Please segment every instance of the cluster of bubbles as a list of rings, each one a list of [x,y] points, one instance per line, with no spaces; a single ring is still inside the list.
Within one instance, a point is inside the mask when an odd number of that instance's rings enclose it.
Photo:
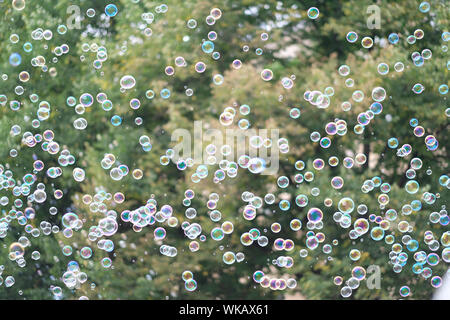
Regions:
[[[285,279],[281,278],[272,278],[266,275],[263,271],[259,270],[258,270],[254,272],[253,277],[254,282],[258,283],[262,288],[269,288],[272,290],[280,290],[293,289],[297,287],[297,282],[295,278],[291,278]]]
[[[62,280],[65,285],[70,289],[76,289],[80,287],[83,283],[87,281],[88,277],[86,273],[81,271],[80,265],[75,261],[74,262],[73,260],[68,263],[66,272],[62,275]],[[53,293],[56,295],[61,295],[61,289],[57,287],[53,289]]]
[[[188,270],[185,270],[182,274],[182,279],[185,283],[185,289],[189,292],[195,291],[197,288],[197,283],[194,278],[194,276],[192,272]]]
[[[198,208],[193,207],[195,192],[191,189],[185,190],[183,202],[185,220],[176,216],[174,207],[157,201],[153,194],[145,203],[126,208],[126,195],[120,191],[109,193],[112,187],[95,186],[93,195],[86,193],[80,198],[87,212],[70,208],[59,214],[58,224],[43,220],[37,228],[32,220],[45,203],[50,205],[48,212],[52,217],[59,213],[54,203],[65,194],[52,183],[38,182],[40,173],[45,169],[45,182],[63,176],[65,167],[73,166],[70,171],[75,184],[86,185],[90,181],[89,172],[70,150],[56,141],[54,130],[46,129],[34,134],[15,124],[10,127],[10,137],[21,136],[21,144],[31,149],[37,146],[45,153],[42,158],[57,156],[57,165],[49,160],[47,166],[34,153],[33,170],[21,177],[15,177],[10,165],[0,164],[0,191],[10,192],[15,198],[12,209],[6,212],[11,200],[5,196],[0,197],[0,205],[5,214],[0,220],[0,239],[6,237],[14,220],[23,227],[26,234],[9,244],[8,258],[22,268],[26,266],[28,253],[35,262],[41,258],[41,252],[32,249],[32,238],[61,232],[65,242],[61,241],[61,254],[71,259],[60,279],[69,290],[78,290],[89,278],[75,259],[98,260],[104,269],[114,268],[115,235],[121,233],[119,228],[127,224],[136,234],[146,227],[152,228],[154,241],[159,245],[159,255],[173,259],[183,249],[165,243],[174,228],[187,239],[189,251],[194,253],[200,250],[200,243],[209,240],[222,251],[220,264],[224,267],[246,261],[246,254],[222,244],[234,235],[236,222],[224,219],[225,209],[219,210],[220,193],[209,193],[206,203],[207,218],[215,225],[209,230]],[[280,192],[279,196],[271,192],[260,197],[249,191],[240,193],[243,204],[236,216],[248,223],[268,220],[275,213],[272,204],[284,214],[295,208],[306,213],[304,222],[298,217],[289,218],[289,228],[296,236],[285,239],[278,236],[272,241],[266,228],[250,227],[236,237],[244,249],[254,246],[271,248],[271,252],[279,255],[273,259],[270,268],[289,269],[295,265],[294,253],[297,248],[299,258],[306,260],[314,253],[322,251],[331,262],[333,249],[340,243],[321,231],[328,219],[326,210],[310,203],[310,198],[318,197],[322,190],[313,186],[327,163],[334,173],[327,182],[339,199],[324,198],[323,207],[332,208],[334,200],[337,208],[329,218],[354,241],[363,241],[365,236],[375,243],[384,242],[390,248],[387,254],[391,268],[396,274],[408,268],[415,274],[430,280],[431,286],[436,289],[442,285],[442,277],[433,273],[433,267],[450,261],[450,231],[439,233],[431,226],[449,226],[450,218],[445,207],[428,215],[431,230],[425,230],[423,242],[411,236],[416,226],[405,217],[420,213],[424,205],[433,205],[441,195],[419,185],[417,173],[425,164],[418,154],[412,157],[405,172],[406,180],[402,190],[408,196],[421,198],[405,201],[397,212],[390,200],[392,187],[388,178],[373,176],[360,183],[362,194],[375,193],[381,213],[377,215],[356,197],[347,195],[344,170],[338,172],[340,161],[345,169],[367,165],[368,155],[364,152],[353,152],[342,159],[332,155],[327,160],[318,156],[308,162],[296,160],[294,176],[281,175],[276,177],[276,187]],[[206,160],[198,166],[192,158],[177,158],[174,149],[168,149],[159,159],[162,166],[174,164],[179,171],[191,170],[190,180],[197,185],[209,178],[216,184],[236,178],[240,167],[255,175],[262,174],[267,168],[267,159],[252,153],[239,155],[234,161],[225,159],[234,151],[234,146],[211,143],[205,147]],[[108,117],[107,125],[119,130],[127,116],[115,113],[114,95],[81,91],[80,95],[64,97],[67,106],[74,109],[76,115],[72,123],[77,134],[86,129],[88,114],[100,107]],[[375,85],[366,93],[361,89],[353,90],[350,97],[339,106],[345,112],[351,111],[352,103],[360,109],[367,94],[372,101],[356,117],[353,133],[361,136],[369,124],[383,112],[383,104],[391,99],[383,86]],[[165,67],[163,77],[176,77],[181,70],[189,66],[200,76],[207,74],[207,59],[219,60],[221,56],[218,31],[209,30],[199,47],[202,56],[191,62],[179,54]],[[322,153],[332,149],[332,141],[348,134],[348,123],[342,119],[327,120],[322,130],[310,132],[310,141]],[[222,110],[217,121],[223,128],[238,127],[241,132],[250,133],[252,106],[235,102]],[[112,153],[105,153],[99,164],[113,184],[126,178],[130,172],[134,180],[143,180],[144,172],[139,168],[132,170]],[[53,58],[36,55],[29,58],[31,65],[54,77],[58,75],[55,64],[72,50],[65,42],[52,47]],[[348,280],[337,274],[333,280],[343,298],[349,298],[366,278],[367,271],[362,265],[351,266]],[[252,149],[288,155],[290,147],[288,138],[274,139],[251,133],[247,138]],[[297,288],[297,279],[258,271],[253,272],[253,281],[273,291]],[[329,86],[305,91],[302,99],[318,109],[328,109],[332,104],[335,88]],[[23,86],[32,79],[25,67],[26,54],[12,52],[8,58],[9,65],[18,73],[19,85],[13,89],[18,97],[26,91]],[[52,117],[51,104],[33,92],[29,98],[36,116],[31,123],[35,130]],[[81,62],[90,52],[94,55],[92,67],[100,71],[108,58],[108,49],[102,45],[86,42],[81,44]],[[438,139],[412,118],[409,123],[415,137],[423,138],[428,151],[437,151],[439,144]],[[138,84],[134,75],[125,72],[113,81],[119,93],[133,95]],[[414,154],[413,147],[407,143],[400,145],[399,138],[390,137],[386,148],[395,149],[397,157],[404,158]],[[411,53],[411,60],[415,67],[423,67],[434,55],[430,48]],[[356,86],[349,65],[343,64],[336,70],[348,89]],[[27,104],[0,94],[0,104],[17,113]],[[143,36],[151,37],[154,31],[149,27],[155,19],[154,13],[146,12],[141,15]],[[49,41],[55,37],[50,29],[37,28],[30,33],[33,41]],[[185,290],[191,292],[198,288],[192,271],[187,270],[182,273]],[[210,28],[221,21],[222,11],[214,7],[203,20]],[[153,150],[152,139],[146,133],[136,135],[141,149],[147,153]],[[147,101],[135,96],[128,101],[130,112],[141,111]],[[268,85],[276,77],[272,69],[263,68],[257,76]],[[349,260],[359,264],[365,251],[352,247],[348,254]],[[294,87],[295,75],[281,76],[280,85],[288,91]],[[411,45],[425,37],[423,29],[417,29],[405,39]],[[1,277],[5,266],[0,265],[0,284],[10,288],[16,283],[13,276]],[[105,6],[104,13],[110,20],[120,13],[117,6],[111,3]],[[69,244],[75,232],[89,240],[90,245],[79,246],[75,240]],[[363,36],[360,45],[366,50],[377,44],[371,37]],[[378,75],[389,75],[389,65],[381,61],[376,68]],[[241,72],[244,64],[241,59],[231,58],[233,72]],[[319,8],[312,7],[307,10],[307,17],[313,21],[320,17]],[[171,89],[164,87],[159,92],[160,101],[173,97]],[[444,173],[438,180],[440,187],[450,188],[450,177]],[[17,11],[25,10],[25,0],[12,0],[12,8]],[[285,227],[279,222],[270,223],[270,232],[276,235]],[[219,86],[226,80],[222,74],[217,73],[212,76],[212,84]],[[57,300],[64,296],[60,286],[53,286],[49,289]],[[345,35],[350,44],[356,43],[360,37],[354,30]],[[424,84],[416,83],[412,87],[413,94],[420,95],[426,90]],[[291,107],[289,117],[298,120],[302,113],[299,107]],[[306,187],[293,196],[285,191],[292,185]],[[401,40],[398,33],[390,33],[387,39],[394,46]],[[398,290],[401,297],[412,296],[411,289],[405,285]],[[185,23],[189,30],[195,30],[200,22],[192,18]],[[155,6],[155,14],[164,14],[170,8],[165,4]],[[427,1],[419,5],[419,12],[428,13],[431,6]],[[33,53],[33,43],[25,42],[22,49],[26,53]],[[70,31],[66,25],[59,25],[56,30],[60,36]],[[146,100],[158,98],[153,89],[145,91]],[[395,72],[402,72],[406,66],[400,61],[394,64]],[[448,86],[442,83],[437,90],[442,95],[448,94]],[[88,215],[100,217],[86,229]],[[12,34],[9,40],[13,45],[20,41],[18,34]],[[269,34],[265,31],[259,35],[262,42],[269,41]],[[9,150],[12,158],[19,156],[20,148]],[[97,13],[91,8],[85,13],[92,19]],[[186,96],[193,96],[194,90],[185,86]],[[135,117],[135,125],[143,125],[143,118]],[[449,41],[450,34],[443,31],[442,40]],[[259,45],[254,51],[257,56],[264,54]],[[249,45],[243,45],[242,52],[249,52]],[[304,241],[299,243],[294,240],[304,235]],[[218,165],[216,171],[209,168]],[[26,197],[26,203],[19,197]]]

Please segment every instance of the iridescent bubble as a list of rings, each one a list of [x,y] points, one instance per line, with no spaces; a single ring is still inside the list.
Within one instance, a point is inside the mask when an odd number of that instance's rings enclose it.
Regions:
[[[357,249],[353,249],[351,250],[350,251],[349,256],[352,261],[357,261],[359,260],[361,256],[361,252]]]
[[[122,122],[122,118],[120,116],[116,115],[114,115],[111,119],[111,123],[112,125],[118,127],[116,126],[120,126]]]
[[[384,237],[384,230],[380,227],[373,227],[371,231],[371,238],[376,241],[379,241],[383,239]]]
[[[438,90],[441,95],[444,95],[448,93],[449,89],[448,90],[448,85],[444,84],[443,84],[439,86]]]
[[[193,273],[191,271],[187,270],[186,270],[184,271],[183,271],[182,275],[182,279],[183,281],[187,281],[191,279],[193,279]]]
[[[355,43],[358,39],[358,34],[356,33],[357,32],[351,31],[347,33],[346,37],[347,41],[351,43]]]
[[[213,76],[213,83],[216,85],[222,85],[224,81],[224,77],[220,74],[217,74]]]
[[[285,89],[291,89],[293,87],[294,83],[292,79],[287,77],[283,77],[281,81],[282,85]]]
[[[324,168],[325,164],[324,160],[319,158],[320,159],[316,159],[313,161],[313,165],[314,169],[318,170],[322,170]]]
[[[368,49],[372,47],[373,45],[373,39],[370,37],[365,37],[361,40],[361,44],[364,48]]]
[[[411,293],[411,291],[409,287],[407,286],[402,286],[399,290],[400,295],[403,297],[408,297]]]
[[[399,37],[397,33],[392,33],[388,35],[388,40],[391,44],[395,44],[398,43],[399,39]]]
[[[170,97],[171,93],[169,89],[168,88],[164,88],[160,91],[160,95],[162,99],[168,99]]]
[[[233,59],[232,66],[235,69],[240,69],[242,67],[242,63],[241,60],[237,59],[235,59],[234,61]]]
[[[128,90],[132,88],[136,85],[136,81],[134,77],[130,75],[125,75],[127,76],[123,76],[120,80],[120,84],[121,88],[127,89]]]
[[[320,13],[319,11],[320,10],[315,7],[312,7],[308,9],[307,14],[308,18],[312,19],[314,20],[318,18]]]
[[[206,64],[202,62],[197,62],[195,65],[195,71],[199,73],[203,73],[206,69]]]
[[[335,189],[341,189],[343,186],[344,185],[344,181],[342,177],[336,176],[331,179],[331,186]]]
[[[358,280],[361,281],[365,279],[366,275],[366,271],[363,267],[357,266],[352,269],[352,276]]]
[[[313,235],[309,237],[308,237],[306,241],[306,245],[308,248],[308,249],[312,250],[316,249],[319,245],[319,241],[317,237]]]
[[[415,38],[420,40],[421,39],[424,37],[424,31],[421,29],[416,29],[414,32],[414,36]]]
[[[425,13],[429,11],[431,6],[430,6],[429,2],[425,1],[424,1],[420,3],[419,7],[419,11],[423,13]]]
[[[273,77],[273,72],[269,69],[264,69],[261,73],[261,78],[265,81],[270,81]]]
[[[354,209],[354,202],[351,198],[347,197],[343,197],[345,198],[340,199],[338,203],[338,208],[340,211],[341,212],[345,214],[351,213]]]
[[[418,182],[414,180],[409,180],[405,185],[405,190],[410,194],[414,194],[418,192],[419,190],[419,184]]]
[[[223,239],[225,234],[221,228],[215,227],[211,232],[211,238],[216,241],[219,241]]]
[[[193,29],[197,27],[197,21],[194,19],[189,19],[187,22],[187,27],[191,29]]]
[[[214,43],[211,41],[205,41],[203,42],[201,47],[202,47],[203,52],[208,53],[212,53],[214,50]]]
[[[154,230],[154,234],[155,240],[161,240],[165,238],[166,236],[166,230],[164,228],[160,227],[159,227]]]
[[[9,58],[9,63],[14,67],[16,67],[20,65],[22,61],[22,58],[20,54],[18,53],[12,53]]]
[[[101,265],[105,268],[110,268],[112,265],[112,261],[111,259],[106,257],[107,258],[103,258],[101,261]]]
[[[194,279],[190,279],[185,282],[185,289],[190,292],[195,291],[197,288],[197,283]]]
[[[73,171],[73,176],[75,181],[80,182],[84,180],[85,178],[85,171],[83,169],[79,168],[74,168]]]
[[[223,261],[224,263],[229,265],[233,264],[236,260],[236,256],[233,252],[229,251],[223,254]]]
[[[432,277],[430,282],[431,282],[432,287],[437,288],[441,287],[443,283],[442,278],[439,276],[436,276]]]
[[[113,17],[117,15],[118,11],[118,9],[116,5],[114,4],[109,4],[105,6],[105,14],[110,17]]]
[[[12,6],[14,10],[20,11],[24,9],[26,5],[26,4],[25,0],[13,0],[12,2]]]
[[[318,208],[312,208],[308,211],[307,216],[308,220],[312,222],[316,223],[322,220],[323,218],[323,211]]]
[[[93,252],[91,248],[89,247],[83,247],[80,251],[80,256],[84,259],[88,259],[92,256]]]
[[[413,86],[412,90],[415,94],[419,94],[423,92],[425,89],[425,88],[422,84],[418,83]]]
[[[350,74],[350,67],[347,65],[341,65],[338,69],[338,71],[339,75],[344,76],[342,77],[347,76]]]

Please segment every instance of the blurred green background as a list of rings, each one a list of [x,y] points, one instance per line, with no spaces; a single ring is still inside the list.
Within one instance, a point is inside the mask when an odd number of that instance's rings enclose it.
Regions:
[[[32,237],[11,216],[27,207],[14,208],[11,190],[0,190],[0,197],[9,197],[8,205],[0,207],[3,221],[11,221],[7,236],[0,240],[0,265],[4,266],[2,277],[13,275],[16,283],[11,287],[0,286],[0,299],[55,299],[50,286],[61,286],[65,300],[86,296],[90,299],[282,299],[287,298],[340,299],[340,288],[332,283],[336,275],[349,279],[353,266],[379,265],[381,269],[381,288],[370,290],[363,281],[350,299],[398,299],[400,286],[409,285],[413,299],[429,299],[434,291],[429,280],[412,272],[413,253],[407,251],[396,224],[400,220],[407,220],[415,229],[409,234],[420,242],[420,250],[431,252],[424,240],[424,231],[431,230],[437,240],[449,227],[429,222],[429,213],[441,210],[448,196],[448,189],[439,184],[439,177],[447,172],[448,124],[446,95],[439,94],[439,85],[448,84],[448,54],[441,34],[448,29],[448,8],[443,1],[431,1],[431,12],[423,13],[418,10],[420,1],[376,1],[380,9],[381,29],[369,29],[367,8],[374,1],[202,1],[166,1],[167,13],[155,13],[155,8],[164,2],[115,0],[119,13],[108,21],[99,17],[110,1],[27,1],[24,10],[13,10],[10,0],[0,2],[1,74],[8,75],[0,83],[0,92],[9,100],[0,107],[0,162],[5,171],[12,170],[17,184],[30,171],[35,157],[45,162],[45,170],[38,175],[38,182],[45,182],[48,200],[36,206],[36,218],[26,222],[37,229],[43,220],[61,227],[61,216],[71,210],[83,219],[84,228],[68,239],[60,232]],[[210,177],[195,185],[191,180],[191,170],[179,171],[174,164],[160,166],[160,157],[172,146],[171,132],[178,128],[192,129],[195,119],[219,128],[218,118],[223,109],[233,103],[250,105],[252,111],[248,117],[252,128],[280,128],[280,136],[289,139],[289,153],[281,154],[279,175],[294,176],[296,160],[303,160],[316,175],[312,183],[293,184],[282,190],[276,186],[277,176],[257,176],[240,169],[237,177],[215,185]],[[218,224],[209,219],[205,204],[211,191],[221,195],[218,208],[222,213],[222,221],[232,221],[236,230],[219,243],[209,240],[200,243],[200,250],[193,253],[188,248],[189,242],[180,229],[167,227],[166,244],[177,247],[178,255],[172,258],[161,255],[153,236],[154,225],[137,232],[119,219],[119,231],[112,238],[115,250],[107,255],[86,237],[89,227],[97,223],[105,214],[91,212],[81,199],[84,194],[94,195],[99,187],[110,193],[124,192],[126,201],[111,208],[117,212],[140,207],[153,195],[160,205],[171,204],[180,222],[186,220],[182,203],[185,189],[191,188],[197,193],[191,205],[198,210],[197,222],[201,224],[206,235]],[[394,208],[400,215],[388,231],[410,256],[401,273],[395,273],[389,260],[392,244],[370,239],[369,233],[356,240],[349,240],[348,231],[333,221],[339,199],[350,196],[357,204],[367,204],[370,214],[384,216],[385,209]],[[61,148],[67,147],[77,160],[75,166],[86,170],[86,179],[80,184],[73,179],[71,166],[64,168],[61,178],[51,179],[43,174],[48,167],[58,166],[57,157],[42,151],[41,147],[28,148],[21,140],[23,132],[41,133],[47,129],[53,130]],[[293,268],[275,268],[271,261],[282,254],[268,247],[240,245],[240,235],[253,227],[269,230],[266,234],[271,244],[275,238],[294,239],[296,246],[293,251],[281,253],[294,257]],[[307,209],[312,206],[323,208],[325,244],[337,240],[329,255],[322,252],[322,246],[300,259],[299,249],[305,248]],[[275,203],[251,222],[242,218],[243,190],[262,197],[270,191],[277,195],[288,193],[292,202],[290,211],[282,212]],[[387,95],[382,114],[374,118],[360,135],[353,132],[357,116],[370,106],[372,89],[377,86],[385,88]],[[78,97],[87,92],[94,96],[103,91],[115,105],[108,113],[96,102],[80,116],[65,103],[68,96]],[[365,152],[367,163],[348,170],[341,165],[316,172],[311,166],[312,159],[336,156],[341,160],[350,153]],[[113,181],[99,163],[107,152],[131,169],[141,168],[145,176],[139,181],[130,175],[119,181]],[[309,139],[313,131],[323,132],[324,125],[338,118],[348,123],[348,134],[332,138],[331,148],[324,149]],[[264,289],[251,279],[257,269],[275,276],[288,275],[298,280],[296,289],[276,290]],[[70,260],[76,260],[89,279],[78,289],[69,291],[60,279]],[[361,193],[361,183],[376,176],[391,185],[389,204],[382,210],[377,200],[380,190]],[[302,98],[305,90],[323,90],[328,86],[335,90],[328,109],[317,109]],[[419,157],[424,162],[415,179],[420,182],[420,191],[412,196],[403,189],[407,180],[405,172],[412,157]],[[32,241],[25,254],[26,266],[20,267],[8,258],[9,245],[24,234]],[[439,141],[438,151],[428,152],[422,138],[415,137],[409,123],[411,118],[417,118],[428,134],[433,134]],[[421,211],[401,216],[401,207],[420,197],[426,190],[440,196],[433,205],[423,204]],[[36,128],[31,126],[39,104],[31,102],[29,96],[34,93],[51,104],[51,116]],[[56,32],[58,25],[66,25],[71,15],[66,9],[71,5],[79,5],[83,18],[78,29],[69,29],[64,35]],[[216,49],[222,57],[216,61],[202,51],[201,44],[211,30],[217,31]],[[387,140],[392,137],[413,147],[412,155],[406,158],[396,157],[396,150],[387,147]],[[222,261],[223,252],[228,250],[245,253],[245,261],[227,266]],[[165,76],[163,69],[182,55],[190,67],[177,69],[174,77]],[[431,49],[434,56],[419,68],[412,63],[411,53]],[[186,291],[180,274],[185,270],[191,270],[199,287],[193,292]],[[108,58],[100,69],[93,68],[96,46],[107,47]],[[134,75],[137,85],[123,94],[119,89],[119,79],[126,74]],[[354,87],[347,87],[337,71],[342,64],[350,66]],[[53,30],[53,39],[37,41],[31,38],[32,31],[38,28]],[[205,24],[205,18],[214,7],[222,9],[223,16],[212,27]],[[21,95],[14,93],[18,83],[18,74],[25,69],[32,78],[22,85],[26,91]],[[411,45],[404,40],[418,28],[424,31],[424,38]],[[308,194],[310,206],[304,208],[296,207],[294,200],[297,194]],[[138,143],[142,134],[152,138],[152,151],[144,152]],[[346,183],[340,191],[330,187],[330,178],[341,175]],[[31,58],[45,56],[48,71],[30,65]],[[65,43],[71,48],[68,53],[54,60],[53,49]],[[80,258],[79,251],[84,245],[94,248],[93,257],[87,260]],[[283,88],[279,80],[295,75],[295,86],[290,91]],[[273,70],[274,79],[269,82],[262,81],[259,74],[264,67]],[[74,130],[73,121],[81,116],[89,122],[85,130]],[[302,219],[302,232],[290,231],[289,222],[294,218]],[[371,36],[376,41],[371,49],[361,48],[360,41],[364,36]],[[13,52],[21,53],[23,63],[15,68],[8,60]],[[320,17],[315,20],[307,18],[307,9],[313,6],[320,9]],[[354,103],[350,97],[357,88],[366,94],[362,102]],[[200,75],[192,67],[198,60],[208,64],[206,72]],[[433,270],[433,275],[444,275],[448,267],[441,261]],[[360,38],[354,45],[345,40],[349,31],[356,31]],[[121,126],[113,127],[109,121],[114,113],[124,118]],[[398,45],[389,44],[386,39],[393,31],[401,36]],[[355,248],[363,253],[359,262],[350,260],[349,251]],[[390,72],[382,77],[377,71],[378,63],[390,65]],[[129,108],[129,100],[136,97],[143,103],[137,111]],[[301,117],[295,120],[288,115],[292,106],[301,109]],[[277,220],[283,228],[279,234],[270,232],[270,225]],[[427,89],[417,96],[410,90],[418,82]],[[99,261],[108,255],[114,267],[106,270]],[[147,12],[154,12],[154,21],[147,25],[141,15]],[[172,90],[170,99],[162,99],[158,94],[164,87]],[[221,86],[211,81],[213,74],[222,74],[225,80]],[[66,257],[61,252],[64,245],[72,245],[73,255]],[[243,67],[235,71],[230,65],[235,58],[243,61]],[[14,112],[8,105],[11,100],[21,101],[21,108]],[[398,60],[405,64],[404,72],[395,72],[393,66]],[[22,134],[15,136],[9,134],[14,124],[21,126]],[[187,28],[186,21],[196,19],[199,25],[194,29]],[[34,249],[42,254],[38,262],[29,258]],[[345,112],[341,107],[343,101],[352,101],[352,108]],[[52,195],[57,188],[64,192],[62,199],[56,200]],[[32,42],[32,52],[24,52],[23,43]],[[96,9],[95,18],[85,16],[88,8]],[[149,88],[157,94],[152,100],[145,97]],[[334,200],[331,208],[323,205],[325,197]],[[314,186],[321,190],[315,198],[309,194]],[[13,44],[9,37],[16,33],[21,40]],[[268,31],[269,41],[261,41],[260,34]],[[49,215],[50,207],[58,208],[58,215]],[[152,28],[152,36],[143,35],[146,27]],[[136,126],[135,117],[143,118],[143,125]],[[194,94],[187,97],[185,88],[193,88]],[[255,48],[263,48],[263,55],[255,55]],[[16,158],[10,155],[11,148],[18,151]]]

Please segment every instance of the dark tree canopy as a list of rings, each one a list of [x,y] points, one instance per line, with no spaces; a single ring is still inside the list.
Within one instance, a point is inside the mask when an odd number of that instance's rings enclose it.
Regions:
[[[450,257],[448,201],[448,131],[449,13],[445,1],[324,1],[175,0],[164,2],[141,0],[39,0],[0,1],[0,211],[0,299],[400,299],[430,299],[447,274]],[[177,153],[181,142],[200,149],[201,159]],[[224,141],[232,132],[247,135],[243,141]],[[245,157],[227,157],[245,144],[248,149]],[[223,141],[205,138],[209,135],[222,135]],[[203,139],[195,135],[201,127]]]

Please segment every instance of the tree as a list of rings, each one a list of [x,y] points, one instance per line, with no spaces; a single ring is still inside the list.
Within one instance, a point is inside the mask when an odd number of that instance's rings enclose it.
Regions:
[[[0,265],[4,265],[3,279],[12,274],[16,284],[0,291],[0,298],[12,299],[87,298],[94,299],[275,299],[299,293],[310,299],[342,299],[340,288],[332,282],[336,275],[348,280],[354,267],[381,266],[381,289],[371,290],[362,281],[351,297],[355,299],[399,299],[399,287],[409,285],[413,298],[430,298],[433,291],[429,278],[413,273],[414,251],[407,248],[409,238],[418,240],[418,251],[442,253],[448,244],[448,217],[444,207],[449,185],[438,180],[447,173],[447,125],[446,94],[438,92],[448,84],[445,33],[448,22],[446,7],[436,1],[425,14],[409,1],[379,1],[381,29],[367,29],[367,9],[374,1],[219,1],[174,1],[165,6],[147,1],[116,1],[118,14],[107,18],[103,12],[110,1],[80,2],[70,10],[71,1],[45,1],[17,10],[9,2],[0,4],[4,12],[0,28],[5,48],[1,53],[1,69],[7,79],[0,83],[0,129],[1,181],[0,198],[3,226]],[[275,129],[288,141],[289,152],[280,154],[279,171],[274,175],[255,175],[239,166],[237,176],[214,184],[212,177],[219,166],[208,166],[208,177],[195,184],[193,176],[199,164],[180,171],[175,161],[164,162],[177,143],[171,136],[179,127],[194,132],[194,121],[201,121],[205,129],[226,130]],[[138,228],[123,218],[155,200],[158,210],[169,204],[178,224],[170,226],[167,220]],[[270,290],[252,281],[254,271],[261,270],[273,279],[294,278],[299,283],[294,289]],[[275,196],[274,204],[263,203],[253,220],[243,219],[245,190],[261,200],[269,193]],[[206,241],[197,240],[200,250],[193,252],[181,225],[185,222],[201,224]],[[371,113],[369,124],[361,125],[371,107],[373,90],[380,86],[386,93],[380,114]],[[88,279],[75,287],[65,285],[72,279],[64,276],[70,262],[75,260]],[[335,221],[340,199],[350,197],[356,208],[348,215],[350,226]],[[243,246],[240,236],[255,227],[268,241],[268,246]],[[9,260],[10,246],[25,235],[31,244],[25,247],[24,262]],[[391,219],[381,242],[371,239],[371,231],[382,221],[387,224],[388,209],[396,209],[397,219]],[[220,241],[211,240],[211,231],[226,221],[232,222],[235,230]],[[97,234],[101,220],[108,216],[117,222],[118,231],[110,236]],[[311,207],[323,210],[323,226],[312,230],[306,215]],[[329,107],[319,108],[304,99],[306,91],[319,91],[321,99],[330,99]],[[212,31],[217,33],[213,51],[221,53],[217,61],[201,47]],[[217,206],[222,218],[214,222],[207,204],[213,191],[219,195]],[[186,291],[181,275],[186,270],[192,271],[198,286],[194,292]],[[231,126],[223,126],[219,120],[225,108],[232,106],[237,115]],[[293,251],[274,251],[273,244],[277,238],[294,240]],[[228,265],[223,262],[223,254],[228,251],[245,253],[245,260]],[[345,120],[344,134],[326,134],[325,124]],[[357,218],[365,218],[370,227],[365,234],[352,237]],[[316,249],[306,248],[309,233],[323,233],[324,239]],[[433,135],[440,142],[437,151],[429,151],[423,140],[426,135]],[[221,8],[222,17],[209,26],[205,21],[212,8]],[[413,158],[420,158],[421,165],[410,180],[405,175]],[[361,153],[367,159],[349,169],[344,166],[344,157],[355,159]],[[404,187],[412,179],[420,182],[420,191],[409,195]],[[64,226],[70,212],[75,213],[82,228]],[[293,258],[292,268],[279,267],[275,261],[281,256]],[[443,261],[432,267],[433,276],[442,276],[448,268]],[[420,28],[425,36],[409,45],[405,39]],[[414,117],[426,132],[420,139],[413,134]],[[161,254],[162,244],[178,249],[173,258]],[[405,144],[412,146],[411,155],[399,157],[396,150]],[[45,185],[47,200],[39,204],[35,191]],[[329,147],[311,139],[316,134],[331,138]],[[333,177],[343,177],[343,189],[332,188],[330,182]],[[412,61],[414,51],[426,57],[426,48],[432,51],[432,58]],[[320,10],[318,19],[310,19],[306,12],[313,6]],[[374,45],[366,50],[360,44],[363,37],[374,39]],[[182,203],[187,189],[194,189],[195,197],[188,203]],[[189,206],[198,210],[195,219],[188,219],[184,213]],[[295,204],[298,194],[309,198],[305,208]],[[157,226],[168,232],[163,240],[154,239]],[[262,69],[271,69],[273,80],[261,80]],[[22,62],[16,66],[9,59],[14,52],[20,53]],[[354,248],[361,252],[360,260],[352,261],[348,255]],[[304,225],[298,232],[289,227],[294,218]],[[248,119],[250,129],[239,129],[238,119]],[[345,38],[351,30],[359,35],[355,44]],[[53,140],[60,144],[57,152],[45,150]],[[246,104],[252,109],[248,115],[239,114],[239,107]],[[194,67],[199,61],[207,64],[205,72],[197,72]],[[411,91],[417,82],[426,89],[418,95]],[[132,76],[128,90],[120,84],[125,76]],[[401,39],[394,45],[387,40],[393,32]],[[45,140],[31,147],[27,136]],[[398,148],[389,148],[388,139],[398,138]],[[410,210],[413,200],[421,200],[420,210]],[[30,79],[24,82],[19,79],[20,72],[28,71]],[[280,208],[281,199],[290,201],[289,211]],[[121,179],[113,179],[115,168],[126,174]],[[357,214],[358,205],[367,205],[367,214]],[[82,17],[79,30],[75,24],[78,7]],[[288,187],[280,187],[279,177],[289,179]],[[435,211],[443,216],[436,224],[431,222]],[[110,252],[104,248],[107,239],[115,244]],[[398,274],[399,257],[408,259]],[[176,57],[182,57],[188,66],[177,66]],[[337,166],[328,165],[332,156],[340,160]],[[305,169],[296,169],[297,160],[305,161]],[[301,113],[298,119],[290,113],[295,106]],[[398,61],[405,67],[401,72],[393,69]],[[339,71],[342,65],[349,67],[349,76]],[[42,172],[36,166],[36,159],[45,163]],[[33,251],[40,251],[40,260],[32,260]],[[46,117],[45,100],[50,104],[50,114]],[[276,222],[281,226],[281,232],[272,232]],[[324,160],[324,168],[317,167],[316,159]],[[194,28],[187,27],[190,19],[197,20]],[[383,62],[389,66],[389,72],[382,74]],[[232,67],[237,59],[243,63],[240,68]],[[32,51],[25,50],[25,42],[31,42]],[[400,231],[402,227],[407,223],[413,230]],[[299,255],[300,249],[307,249],[305,258]],[[69,51],[60,55],[64,43]],[[381,183],[388,189],[387,193],[379,189]],[[174,76],[165,71],[173,66]],[[151,146],[141,143],[149,137]],[[372,187],[378,176],[380,185]],[[388,194],[389,202],[379,197]]]

